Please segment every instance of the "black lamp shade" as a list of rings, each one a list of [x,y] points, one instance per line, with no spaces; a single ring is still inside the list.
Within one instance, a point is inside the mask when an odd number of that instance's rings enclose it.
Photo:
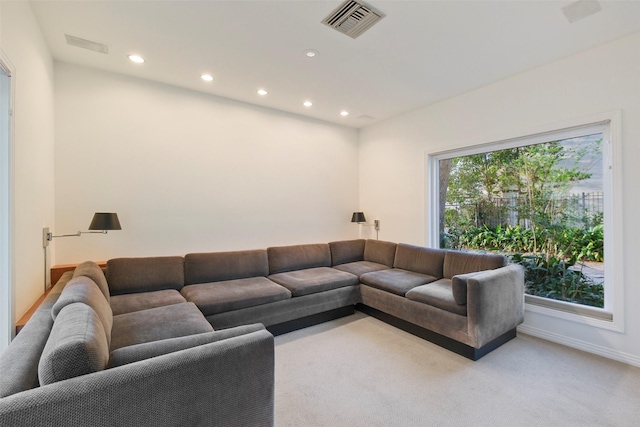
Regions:
[[[118,218],[117,213],[95,213],[88,230],[121,230],[121,226]]]
[[[354,212],[351,219],[351,222],[362,223],[366,222],[365,216],[363,212]]]

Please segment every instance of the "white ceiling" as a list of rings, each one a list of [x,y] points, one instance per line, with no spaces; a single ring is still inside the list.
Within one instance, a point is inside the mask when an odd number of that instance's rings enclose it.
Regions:
[[[570,24],[561,9],[572,1],[407,1],[369,0],[370,4],[387,16],[358,38],[352,39],[322,24],[322,20],[343,0],[237,1],[32,1],[32,6],[55,59],[151,80],[353,127],[360,127],[440,101],[630,34],[640,31],[640,1],[599,1],[602,11]],[[66,45],[64,33],[108,45],[108,55]],[[126,57],[137,52],[147,60],[143,65],[132,64]],[[198,77],[209,72],[216,79],[208,84]],[[320,52],[313,60],[304,55],[308,48]],[[261,87],[270,93],[262,98],[255,93]],[[308,109],[301,104],[309,99],[315,104]],[[349,110],[350,116],[340,117],[340,110]]]

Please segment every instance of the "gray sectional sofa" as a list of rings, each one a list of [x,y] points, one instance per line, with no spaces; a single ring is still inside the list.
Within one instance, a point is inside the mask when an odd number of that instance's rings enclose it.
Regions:
[[[120,258],[109,260],[104,271],[93,262],[85,262],[63,276],[0,359],[0,426],[179,426],[271,426],[274,422],[274,335],[352,313],[356,308],[475,360],[515,336],[515,327],[524,320],[524,279],[521,267],[507,264],[503,256],[454,252],[374,240],[350,240],[319,244],[296,245],[244,251],[188,254],[182,257]]]

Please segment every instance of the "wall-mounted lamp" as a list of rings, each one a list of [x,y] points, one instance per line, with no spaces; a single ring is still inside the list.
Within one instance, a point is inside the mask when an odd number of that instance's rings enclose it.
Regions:
[[[374,224],[366,224],[366,220],[365,216],[363,212],[353,212],[351,220],[351,222],[356,223],[367,226],[373,226],[376,231],[376,239],[378,239],[379,232],[380,226],[380,220],[374,220]]]
[[[117,213],[95,213],[88,229],[91,231],[79,232],[72,234],[54,235],[50,232],[48,227],[45,227],[43,231],[43,246],[47,247],[49,243],[53,238],[64,237],[79,237],[83,234],[92,234],[94,233],[105,234],[110,230],[121,230],[121,226],[118,218]]]
[[[79,237],[83,234],[97,233],[101,234],[105,234],[110,230],[121,230],[121,226],[118,218],[117,213],[95,213],[89,226],[89,231],[82,232],[80,231],[74,234],[53,235],[53,233],[49,232],[49,227],[43,227],[44,269],[44,292],[47,292],[49,277],[49,272],[47,250],[49,243],[53,238],[64,237]]]
[[[354,212],[351,219],[351,222],[359,223],[364,223],[367,221],[363,212]]]

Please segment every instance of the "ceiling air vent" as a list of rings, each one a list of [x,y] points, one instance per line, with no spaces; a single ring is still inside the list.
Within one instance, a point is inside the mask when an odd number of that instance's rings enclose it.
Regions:
[[[343,33],[354,39],[359,36],[384,17],[384,14],[365,3],[350,0],[346,0],[326,18],[321,22],[331,27],[342,33]]]
[[[99,53],[108,54],[108,47],[107,45],[81,38],[67,34],[65,34],[67,44],[73,46],[90,50],[94,51]]]

